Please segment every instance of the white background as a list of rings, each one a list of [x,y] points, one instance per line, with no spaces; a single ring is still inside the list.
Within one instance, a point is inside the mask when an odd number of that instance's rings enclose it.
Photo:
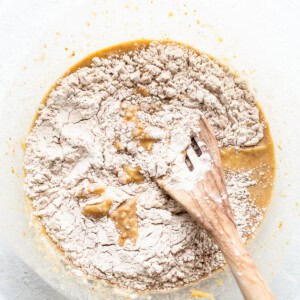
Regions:
[[[299,36],[300,22],[300,1],[266,0],[196,0],[192,1],[132,0],[122,1],[110,0],[32,0],[24,1],[0,0],[0,185],[0,295],[5,299],[61,299],[59,295],[22,262],[21,257],[48,282],[70,297],[91,299],[88,292],[71,284],[64,271],[54,274],[52,270],[52,261],[43,260],[35,250],[32,235],[23,236],[24,231],[29,232],[27,217],[30,213],[21,207],[25,203],[22,190],[22,177],[20,140],[26,136],[38,104],[48,89],[60,75],[74,63],[89,53],[120,42],[142,38],[172,39],[187,43],[209,53],[233,66],[248,80],[254,89],[270,123],[276,146],[278,170],[274,196],[270,210],[257,237],[250,245],[250,250],[279,299],[299,299],[299,234],[297,228],[299,224],[299,158],[300,48]],[[223,287],[216,287],[216,280],[207,281],[199,286],[214,291],[218,299],[241,299],[233,283],[224,275],[226,283]],[[279,231],[278,224],[283,220],[283,227]],[[15,174],[10,173],[13,166]]]

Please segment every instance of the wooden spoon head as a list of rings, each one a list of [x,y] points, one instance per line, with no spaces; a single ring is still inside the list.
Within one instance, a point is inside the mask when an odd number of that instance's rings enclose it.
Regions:
[[[206,119],[202,117],[199,125],[201,130],[198,136],[192,138],[191,144],[195,143],[187,149],[187,165],[192,164],[193,168],[189,171],[194,173],[198,163],[200,164],[201,157],[209,155],[210,159],[210,167],[208,171],[206,171],[203,177],[196,180],[191,189],[189,188],[182,188],[178,189],[172,185],[171,186],[165,178],[157,179],[157,183],[173,198],[179,202],[186,210],[191,215],[207,230],[211,232],[215,230],[216,227],[221,227],[217,224],[219,217],[225,214],[233,223],[232,213],[229,202],[226,188],[224,178],[221,159],[216,139],[211,128]],[[183,178],[180,186],[191,186],[188,182],[185,183]]]

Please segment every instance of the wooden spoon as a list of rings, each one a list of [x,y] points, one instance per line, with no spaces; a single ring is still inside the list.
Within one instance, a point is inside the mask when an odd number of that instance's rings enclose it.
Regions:
[[[200,123],[201,133],[192,139],[192,143],[187,152],[187,165],[193,173],[193,167],[199,162],[200,156],[207,152],[211,157],[211,169],[205,173],[204,178],[197,180],[192,190],[178,189],[174,188],[174,185],[170,185],[167,180],[161,179],[157,180],[158,184],[172,197],[180,203],[185,209],[211,236],[219,247],[226,259],[245,299],[250,300],[262,300],[275,299],[271,291],[242,242],[233,219],[233,217],[225,184],[224,177],[220,155],[216,140],[211,128],[206,120],[203,117]],[[185,186],[182,178],[182,183],[178,186]]]

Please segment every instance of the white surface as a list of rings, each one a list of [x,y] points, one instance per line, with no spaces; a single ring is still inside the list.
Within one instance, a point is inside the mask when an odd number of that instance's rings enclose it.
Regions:
[[[123,41],[141,38],[169,38],[187,43],[218,58],[224,58],[249,80],[253,87],[270,123],[277,151],[278,170],[273,202],[259,233],[249,248],[275,293],[279,299],[299,299],[299,229],[299,160],[300,66],[299,35],[300,5],[298,1],[260,0],[244,1],[240,0],[212,1],[199,0],[189,1],[142,1],[100,1],[85,0],[43,1],[38,0],[22,1],[1,0],[0,5],[1,60],[0,65],[0,184],[0,233],[1,245],[7,245],[46,281],[71,299],[123,299],[115,290],[92,281],[82,280],[69,273],[64,262],[55,251],[30,223],[30,208],[24,200],[21,163],[22,159],[21,141],[26,136],[37,106],[52,83],[70,66],[88,53]],[[14,299],[28,299],[35,296],[34,292],[44,289],[44,283],[34,276],[23,276],[13,275],[15,264],[3,265],[3,278],[8,279],[7,290],[2,280],[0,287],[2,296],[19,295]],[[217,299],[241,299],[240,295],[228,270],[197,285],[200,289],[214,292]],[[190,288],[185,288],[179,293],[153,297],[164,299],[187,299]],[[11,261],[10,254],[3,254],[3,261]],[[223,287],[216,284],[218,279],[225,281]],[[283,229],[278,229],[279,221],[283,221]],[[24,287],[27,281],[31,296]],[[74,57],[69,57],[72,51],[76,51]],[[167,17],[173,11],[174,17]],[[223,37],[223,42],[219,42],[219,37]],[[20,263],[20,271],[25,266]],[[13,166],[15,174],[10,173]]]
[[[9,249],[8,250],[7,246],[0,243],[0,300],[17,300],[21,299],[40,300],[67,300],[64,296],[57,292],[42,279],[31,269],[16,255]]]

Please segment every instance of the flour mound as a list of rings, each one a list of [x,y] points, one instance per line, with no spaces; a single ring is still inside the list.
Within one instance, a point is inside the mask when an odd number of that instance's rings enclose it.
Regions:
[[[215,132],[219,145],[240,147],[256,145],[263,137],[263,126],[259,120],[259,113],[253,97],[246,84],[221,65],[204,54],[198,54],[194,50],[172,43],[153,43],[149,47],[103,58],[95,57],[91,66],[80,69],[62,79],[49,96],[45,105],[41,107],[38,119],[28,138],[24,164],[26,173],[25,186],[27,195],[31,198],[36,214],[44,225],[47,233],[59,246],[70,261],[83,272],[122,286],[140,290],[170,288],[176,287],[198,280],[224,265],[225,261],[217,246],[177,203],[169,197],[158,187],[153,178],[169,175],[178,158],[190,144],[190,138],[199,132],[198,126],[201,116],[205,115]],[[139,230],[136,245],[129,240],[122,247],[118,243],[118,233],[112,220],[106,217],[99,220],[92,220],[82,215],[82,208],[87,204],[101,202],[105,196],[113,199],[112,212],[126,200],[136,197]],[[244,239],[255,230],[262,218],[262,213],[252,203],[247,188],[255,183],[251,178],[251,173],[232,173],[226,175],[231,204],[239,231]],[[100,183],[107,187],[104,196],[92,196],[85,199],[78,199],[78,191],[92,183]],[[124,182],[124,165],[139,167],[144,180],[141,184]],[[151,151],[144,149],[139,141],[139,137],[132,137],[138,123],[144,127],[144,133],[153,143]],[[120,150],[114,145],[118,140]]]

